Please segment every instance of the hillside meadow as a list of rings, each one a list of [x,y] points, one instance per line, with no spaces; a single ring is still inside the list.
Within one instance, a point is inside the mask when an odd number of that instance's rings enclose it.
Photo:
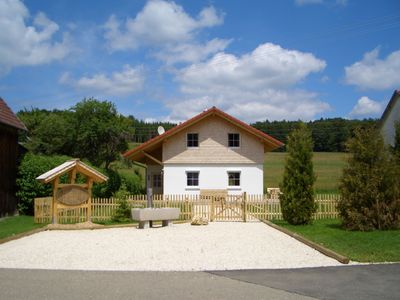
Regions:
[[[348,155],[347,153],[324,152],[314,152],[313,160],[314,166],[314,170],[317,176],[317,180],[315,185],[317,193],[338,193],[338,186],[342,171],[345,166]],[[270,152],[265,155],[264,168],[264,187],[279,187],[279,184],[282,180],[285,162],[286,153],[278,152]]]

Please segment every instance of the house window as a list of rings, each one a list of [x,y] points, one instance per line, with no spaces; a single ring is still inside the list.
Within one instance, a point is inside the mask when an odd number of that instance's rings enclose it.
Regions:
[[[187,172],[187,186],[198,186],[199,184],[199,172]]]
[[[231,186],[240,186],[240,172],[228,172],[228,185]]]
[[[162,178],[161,174],[153,174],[153,188],[161,188],[162,186]]]
[[[229,133],[228,136],[228,146],[231,147],[235,148],[236,147],[240,147],[240,137],[239,133]]]
[[[198,147],[198,133],[188,133],[187,136],[187,147]]]

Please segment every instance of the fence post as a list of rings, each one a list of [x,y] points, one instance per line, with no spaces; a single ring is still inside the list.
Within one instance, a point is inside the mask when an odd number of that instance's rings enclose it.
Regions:
[[[247,213],[247,194],[248,193],[244,192],[242,197],[243,199],[243,221],[246,222],[247,222],[247,215],[246,217]]]
[[[215,202],[215,197],[213,196],[211,196],[211,208],[210,221],[213,222],[215,217],[215,204],[214,200]]]
[[[59,181],[59,177],[56,177],[54,181],[53,182],[53,190],[52,207],[52,224],[57,224],[58,222],[58,217],[57,204],[56,195],[58,188]]]

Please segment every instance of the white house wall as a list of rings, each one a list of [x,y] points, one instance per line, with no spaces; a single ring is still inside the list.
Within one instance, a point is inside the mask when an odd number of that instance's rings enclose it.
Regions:
[[[263,194],[263,164],[238,164],[240,165],[225,164],[165,164],[163,169],[164,179],[164,194],[199,194],[200,189],[227,189],[229,194],[239,194],[246,192],[249,194]],[[232,188],[228,186],[228,171],[240,171],[241,175],[240,178],[241,186]],[[186,185],[187,181],[186,172],[190,171],[199,171],[199,186],[194,188]]]

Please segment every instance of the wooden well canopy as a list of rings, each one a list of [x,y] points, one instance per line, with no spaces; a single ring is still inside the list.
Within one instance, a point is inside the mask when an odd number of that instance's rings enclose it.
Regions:
[[[43,183],[52,183],[53,187],[52,216],[52,223],[57,223],[58,209],[63,209],[86,208],[87,221],[90,221],[91,215],[91,205],[92,187],[94,182],[99,183],[106,182],[109,178],[91,167],[85,164],[78,159],[73,159],[68,161],[67,161],[60,165],[37,177],[36,179]],[[78,173],[86,177],[86,183],[76,184],[76,177]],[[60,177],[68,173],[68,183],[60,184]]]

